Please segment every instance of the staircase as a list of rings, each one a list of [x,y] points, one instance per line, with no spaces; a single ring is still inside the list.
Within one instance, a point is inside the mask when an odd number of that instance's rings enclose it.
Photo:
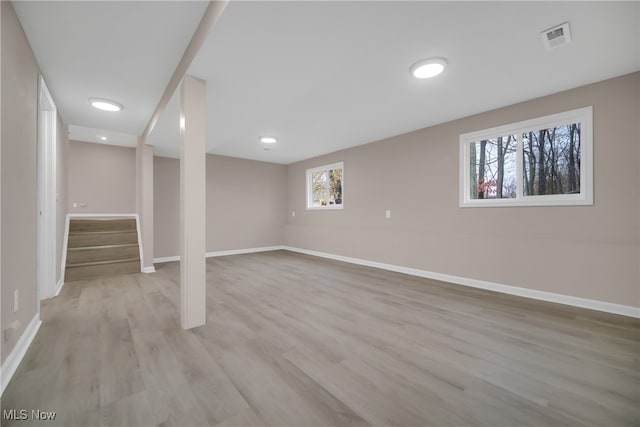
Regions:
[[[101,277],[140,272],[141,268],[136,223],[136,218],[101,218],[79,219],[70,219],[65,274],[65,282],[90,279]]]

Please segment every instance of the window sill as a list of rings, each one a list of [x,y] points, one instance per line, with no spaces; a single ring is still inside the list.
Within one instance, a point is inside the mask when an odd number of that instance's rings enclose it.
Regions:
[[[316,210],[320,211],[325,210],[343,210],[345,206],[341,205],[328,205],[328,206],[308,207],[306,207],[306,210]]]
[[[546,196],[529,196],[523,199],[485,199],[460,201],[459,207],[464,208],[506,207],[524,207],[547,206],[586,206],[593,205],[593,199],[582,195],[575,195],[575,197],[567,196],[562,197]]]

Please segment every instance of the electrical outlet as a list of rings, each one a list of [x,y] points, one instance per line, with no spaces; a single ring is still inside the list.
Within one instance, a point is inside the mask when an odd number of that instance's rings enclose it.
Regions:
[[[386,210],[385,214],[385,218],[388,219],[392,218],[391,217],[391,212],[390,210]]]
[[[18,311],[19,309],[19,291],[20,290],[16,289],[14,291],[14,300],[13,309],[14,313]]]
[[[9,341],[13,338],[20,327],[20,321],[16,319],[10,323],[8,327],[3,330],[3,335],[4,341]]]
[[[294,211],[292,211],[292,217],[295,217],[296,216],[296,212]]]

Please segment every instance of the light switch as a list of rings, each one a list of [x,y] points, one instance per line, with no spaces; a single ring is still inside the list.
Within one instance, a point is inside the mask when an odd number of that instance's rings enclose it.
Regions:
[[[390,219],[391,217],[391,212],[390,210],[386,210],[385,215],[386,219]]]

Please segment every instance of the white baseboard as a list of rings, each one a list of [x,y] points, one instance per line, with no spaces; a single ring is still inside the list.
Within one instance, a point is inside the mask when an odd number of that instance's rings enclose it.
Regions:
[[[142,272],[145,273],[155,273],[156,271],[154,266],[150,266],[148,267],[143,267]]]
[[[39,317],[39,313],[37,312],[29,324],[25,329],[22,335],[17,341],[15,346],[2,365],[0,370],[1,384],[0,397],[3,393],[16,371],[28,349],[36,335],[42,323]]]
[[[210,252],[206,253],[207,258],[211,257],[215,257],[233,255],[244,254],[270,251],[281,250],[285,248],[282,246],[272,246],[268,247],[264,247],[241,249]]]
[[[118,217],[127,218],[132,218],[137,216],[137,213],[70,213],[66,215],[70,218],[80,219],[85,218],[107,217],[112,218]]]
[[[223,256],[243,254],[262,252],[278,250],[282,250],[286,248],[283,246],[272,246],[268,247],[264,247],[250,248],[230,250],[210,252],[206,252],[206,258]],[[166,257],[154,258],[154,263],[160,263],[167,262],[180,261],[180,256],[170,256]]]
[[[640,308],[601,301],[518,287],[440,273],[394,265],[361,259],[342,256],[333,254],[286,246],[280,249],[315,256],[392,271],[425,278],[448,282],[461,285],[540,300],[589,309],[631,317],[640,318]]]
[[[54,297],[57,297],[60,293],[64,284],[64,272],[62,272],[59,280],[56,285],[55,294],[54,292]]]
[[[180,256],[172,256],[168,257],[164,257],[154,258],[153,260],[154,264],[157,263],[162,263],[169,262],[180,261]]]

